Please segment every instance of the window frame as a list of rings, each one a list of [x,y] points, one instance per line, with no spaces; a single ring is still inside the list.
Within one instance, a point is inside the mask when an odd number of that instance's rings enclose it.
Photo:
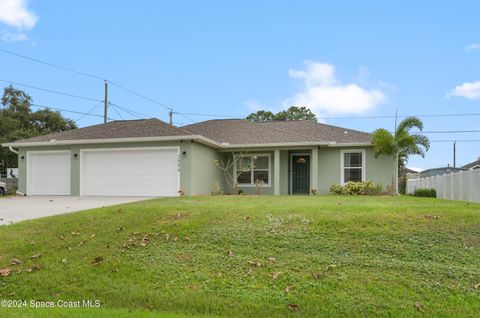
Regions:
[[[236,162],[233,168],[234,168],[234,174],[236,185],[239,187],[255,187],[254,172],[255,171],[267,171],[268,173],[268,178],[269,182],[262,185],[262,187],[271,187],[272,182],[271,165],[271,154],[269,153],[257,153],[253,154],[246,154],[242,155],[243,158],[262,157],[267,157],[268,159],[268,169],[253,169],[252,165],[250,168],[250,173],[251,183],[239,183],[237,179],[237,174],[238,168],[237,169],[237,164]]]
[[[354,168],[356,169],[361,168],[361,181],[364,182],[366,181],[366,150],[364,149],[344,149],[340,151],[340,184],[343,185],[347,182],[343,181],[345,180],[345,169],[350,169]],[[347,153],[361,153],[362,155],[362,163],[361,167],[345,167],[344,156]]]

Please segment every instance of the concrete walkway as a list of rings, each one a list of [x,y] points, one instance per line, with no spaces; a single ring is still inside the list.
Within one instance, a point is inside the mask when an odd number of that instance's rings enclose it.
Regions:
[[[60,196],[32,196],[26,197],[16,196],[0,197],[0,225],[10,224],[15,222],[49,216],[108,206],[121,204],[151,199],[151,197],[82,197]]]

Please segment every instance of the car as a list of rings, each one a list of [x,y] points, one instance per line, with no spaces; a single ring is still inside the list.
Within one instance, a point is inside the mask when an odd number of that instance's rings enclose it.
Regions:
[[[7,191],[6,188],[6,184],[2,182],[0,182],[0,196],[1,196],[5,195]]]

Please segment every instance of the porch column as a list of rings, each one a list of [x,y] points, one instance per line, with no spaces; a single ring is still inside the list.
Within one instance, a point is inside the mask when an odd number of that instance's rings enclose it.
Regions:
[[[275,151],[274,149],[274,160],[273,169],[274,167],[273,176],[273,181],[274,191],[274,195],[280,195],[280,150],[276,149]]]
[[[311,157],[311,170],[310,168],[311,173],[310,180],[311,180],[310,187],[310,194],[312,189],[315,189],[318,193],[318,185],[319,187],[318,180],[318,154],[319,148],[315,146],[312,150]]]

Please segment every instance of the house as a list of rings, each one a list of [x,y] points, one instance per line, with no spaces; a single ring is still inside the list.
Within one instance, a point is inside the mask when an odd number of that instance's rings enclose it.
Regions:
[[[480,169],[480,158],[479,156],[477,160],[467,164],[462,167],[462,168],[470,170],[479,169]]]
[[[330,185],[353,181],[371,180],[386,186],[392,183],[393,158],[386,156],[375,158],[370,134],[310,121],[295,121],[256,123],[244,120],[210,120],[182,127],[175,127],[157,119],[118,121],[11,142],[2,145],[19,154],[19,192],[30,195],[117,196],[155,196],[200,195],[210,194],[214,183],[218,182],[227,193],[231,191],[225,181],[223,172],[215,165],[215,161],[226,161],[236,153],[240,153],[248,164],[253,157],[256,163],[243,166],[238,176],[238,187],[245,193],[255,193],[255,181],[263,181],[262,194],[307,194],[314,190],[320,193],[328,193]]]
[[[447,174],[454,173],[467,170],[467,169],[456,167],[452,167],[448,166],[446,167],[442,167],[429,169],[419,172],[419,177],[422,178],[437,176]]]

